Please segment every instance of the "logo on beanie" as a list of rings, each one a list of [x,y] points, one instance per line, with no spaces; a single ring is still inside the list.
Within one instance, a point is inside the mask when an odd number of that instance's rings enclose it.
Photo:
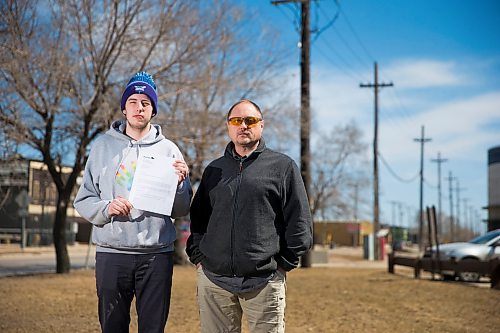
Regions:
[[[137,93],[144,93],[144,92],[146,88],[146,86],[134,86],[136,94]]]

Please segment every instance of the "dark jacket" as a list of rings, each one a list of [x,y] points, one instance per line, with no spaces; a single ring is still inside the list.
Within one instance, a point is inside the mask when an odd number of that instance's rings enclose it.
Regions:
[[[279,266],[288,271],[298,266],[299,257],[312,247],[312,220],[305,189],[298,166],[290,157],[266,148],[263,138],[255,152],[243,160],[233,155],[234,145],[229,143],[223,156],[210,163],[205,170],[199,187],[193,200],[190,211],[191,223],[191,234],[188,240],[186,250],[192,263],[196,264],[200,263],[211,272],[227,276],[257,276],[274,272]]]

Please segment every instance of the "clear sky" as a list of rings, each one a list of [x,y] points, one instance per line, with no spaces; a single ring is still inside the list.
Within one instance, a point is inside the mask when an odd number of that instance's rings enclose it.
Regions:
[[[473,215],[476,230],[483,232],[486,225],[477,221],[488,216],[483,208],[487,203],[487,150],[500,145],[500,0],[421,0],[417,1],[383,0],[376,1],[366,0],[312,0],[311,28],[320,32],[310,35],[313,42],[311,52],[311,104],[315,129],[327,131],[335,124],[343,124],[353,120],[364,130],[364,140],[371,145],[367,154],[371,159],[373,132],[373,89],[360,88],[359,83],[374,83],[373,65],[376,60],[379,67],[379,82],[391,83],[395,86],[381,89],[379,96],[379,151],[382,157],[380,164],[380,184],[381,222],[391,223],[394,211],[398,217],[400,206],[404,225],[408,225],[408,213],[419,208],[419,186],[420,144],[413,139],[421,136],[421,126],[425,126],[425,136],[433,140],[425,144],[424,165],[424,205],[438,205],[437,176],[438,163],[432,162],[439,152],[448,161],[441,164],[442,208],[447,215],[450,211],[448,175],[450,171],[458,181],[462,222],[471,223]],[[300,16],[299,7],[293,4],[274,6],[267,0],[233,0],[251,10],[260,13],[257,20],[281,32],[282,41],[293,51],[285,55],[289,72],[284,74],[287,85],[296,95],[299,106],[299,50],[297,46],[300,36],[297,30]],[[454,214],[456,214],[456,179],[453,185]]]

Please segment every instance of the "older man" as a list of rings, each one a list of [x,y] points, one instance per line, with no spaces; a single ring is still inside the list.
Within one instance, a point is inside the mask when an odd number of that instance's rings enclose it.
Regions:
[[[198,266],[198,299],[202,332],[240,332],[242,313],[246,315],[251,332],[284,332],[285,289],[286,272],[297,267],[300,258],[312,245],[312,221],[305,188],[297,165],[290,157],[267,148],[263,138],[264,120],[259,105],[249,100],[241,100],[230,108],[227,115],[227,129],[231,142],[227,145],[224,155],[209,164],[205,170],[191,207],[191,233],[186,249],[191,261]]]

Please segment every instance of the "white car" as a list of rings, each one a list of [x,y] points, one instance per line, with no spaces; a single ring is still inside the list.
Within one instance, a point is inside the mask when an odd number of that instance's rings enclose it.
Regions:
[[[496,229],[475,238],[467,242],[459,242],[443,244],[439,246],[439,255],[441,260],[448,260],[453,259],[457,261],[465,259],[469,259],[485,261],[495,258],[500,258],[500,229]],[[461,281],[476,282],[480,279],[480,274],[473,272],[463,272],[443,271],[442,274],[444,279],[455,279],[457,276]],[[425,250],[424,257],[432,257],[432,254],[436,251],[436,247],[434,246]]]

